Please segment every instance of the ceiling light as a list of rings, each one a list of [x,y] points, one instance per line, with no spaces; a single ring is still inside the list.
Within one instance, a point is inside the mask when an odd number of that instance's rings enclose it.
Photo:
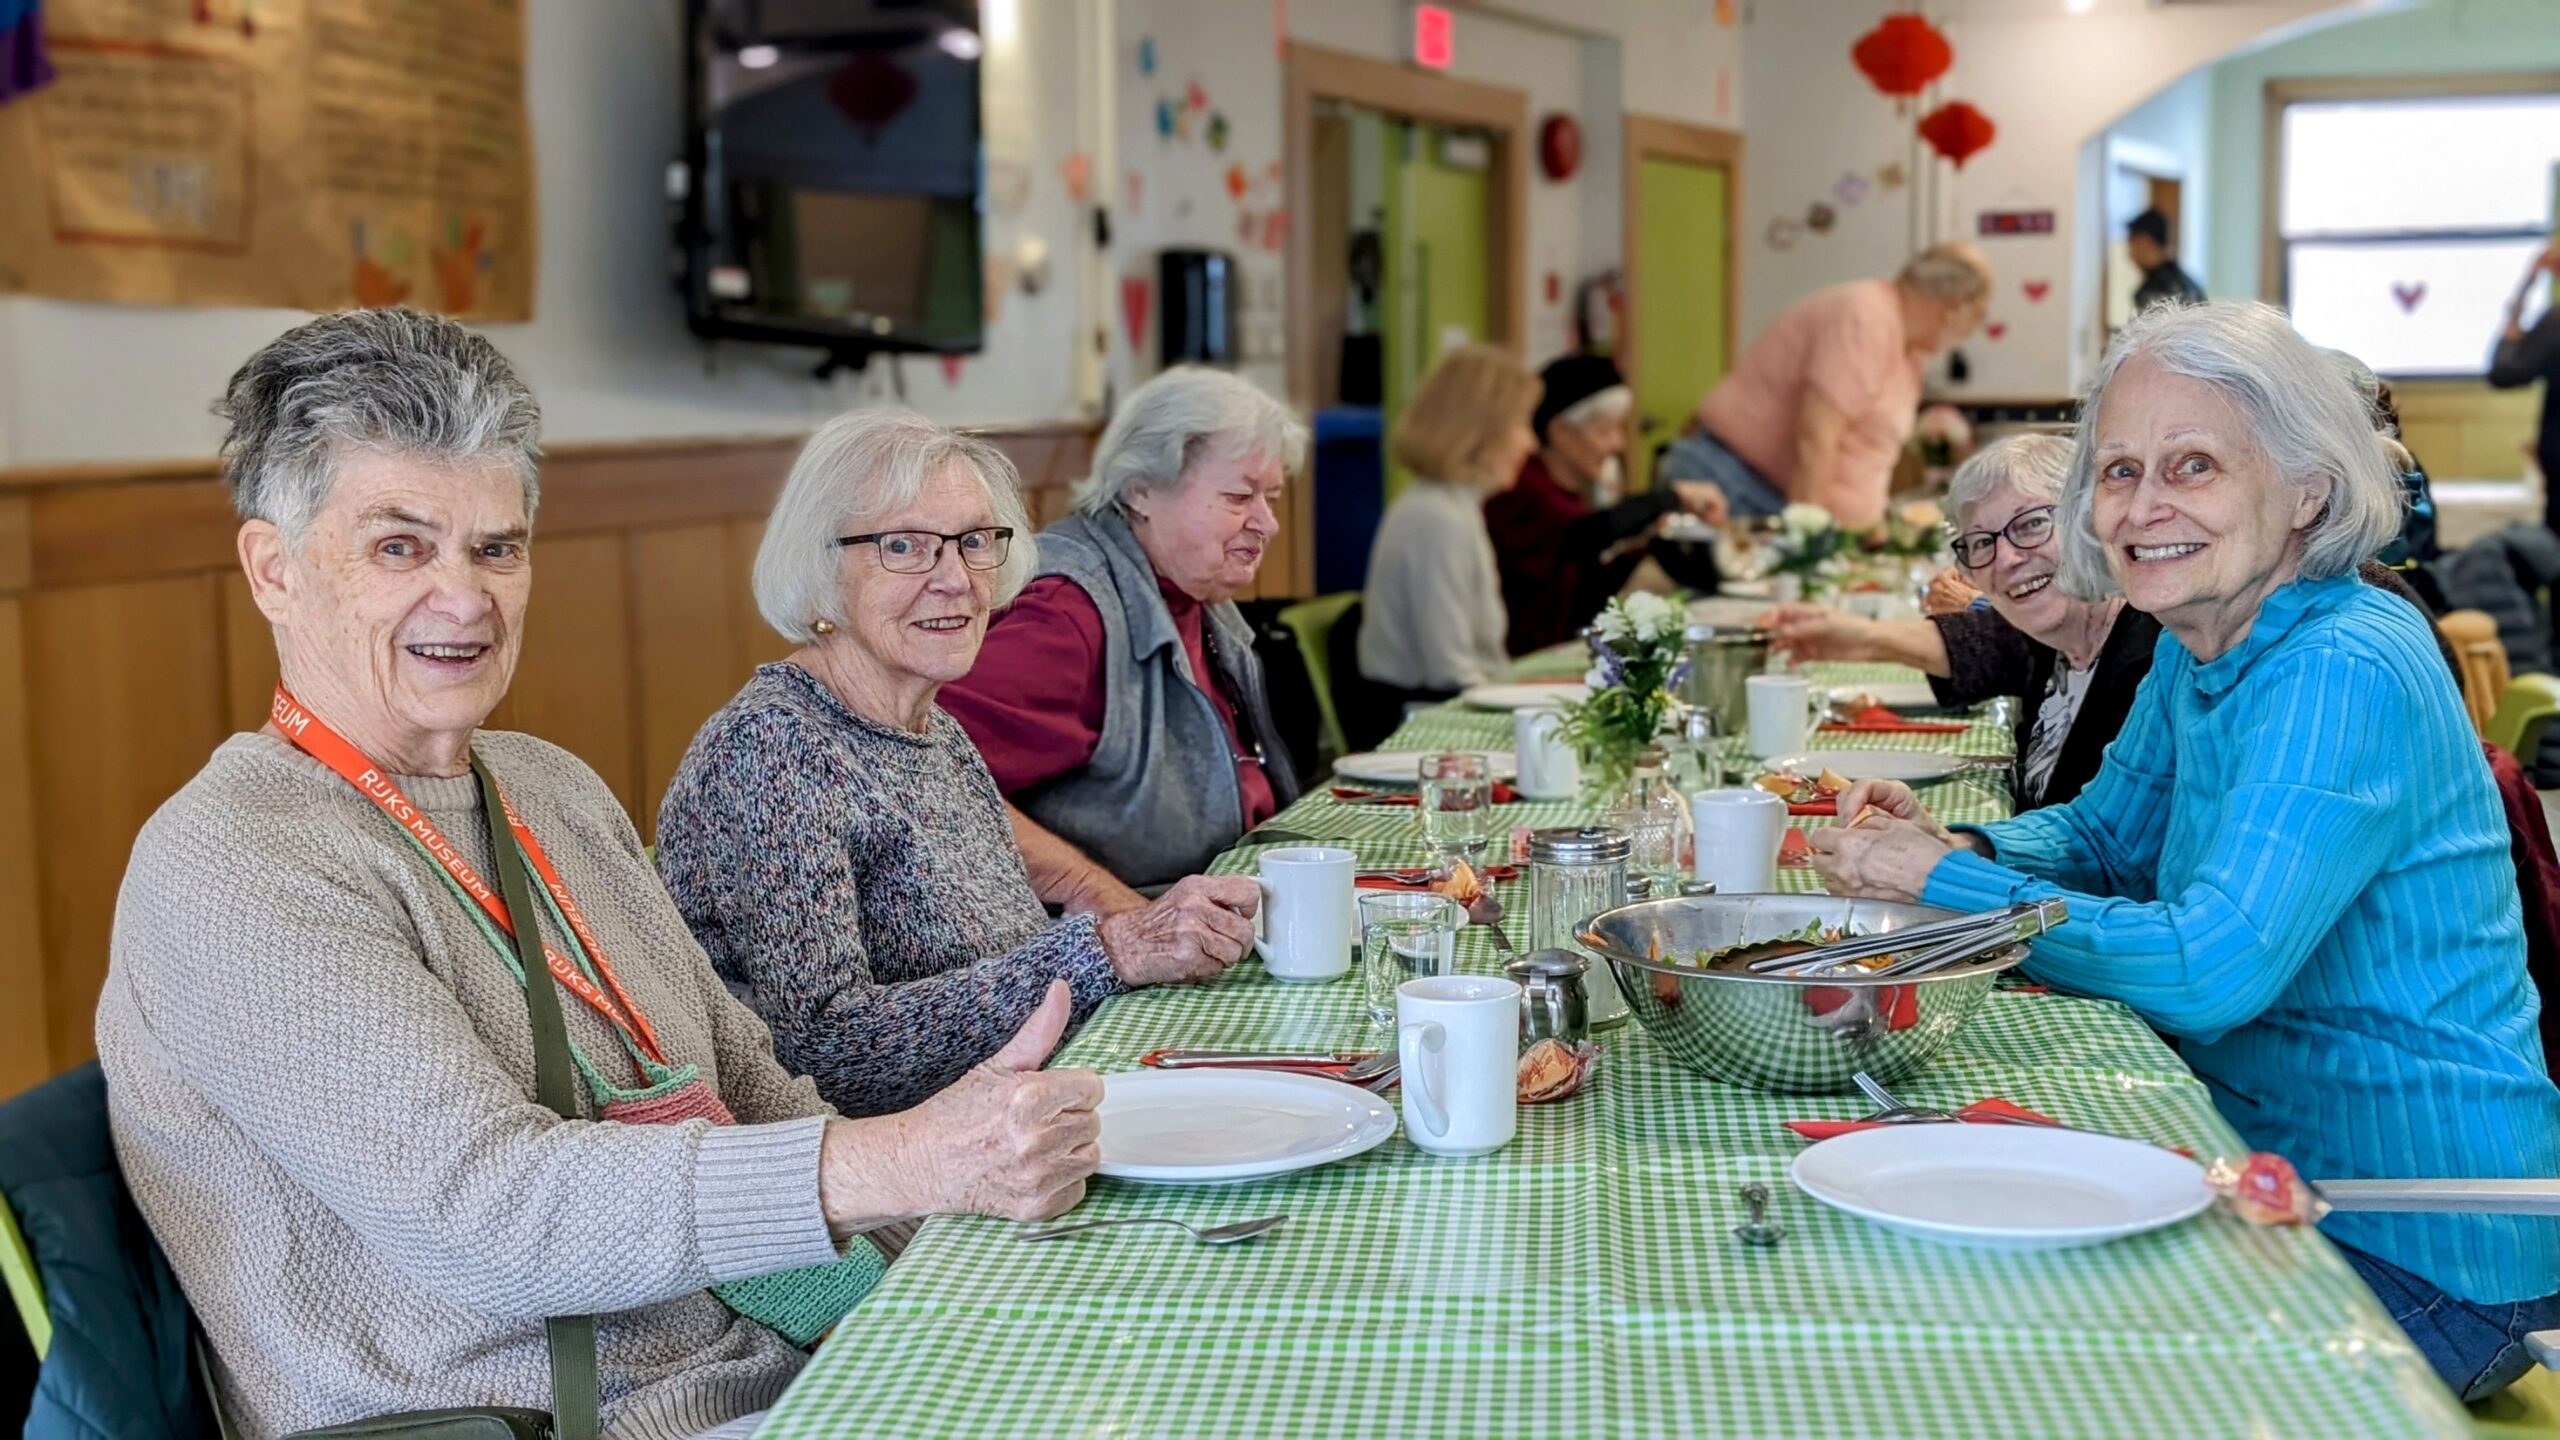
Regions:
[[[767,44],[745,46],[737,52],[738,64],[749,69],[765,69],[776,65],[780,57],[777,47]]]
[[[939,47],[954,58],[964,61],[974,61],[981,57],[984,43],[975,31],[955,26],[942,32],[937,41]]]

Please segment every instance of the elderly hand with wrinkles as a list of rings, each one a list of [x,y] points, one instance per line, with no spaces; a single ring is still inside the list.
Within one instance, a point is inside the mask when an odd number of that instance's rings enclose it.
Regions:
[[[1921,805],[1910,787],[1896,780],[1869,779],[1856,782],[1839,798],[1838,810],[1849,821],[1841,826],[1808,830],[1813,865],[1832,894],[1900,901],[1919,901],[1931,871],[1949,854],[1962,849],[1980,849],[1979,842],[1949,830]]]

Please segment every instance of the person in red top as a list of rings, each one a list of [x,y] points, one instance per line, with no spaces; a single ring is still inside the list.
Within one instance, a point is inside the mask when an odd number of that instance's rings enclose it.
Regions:
[[[1570,354],[1551,362],[1541,373],[1542,395],[1531,419],[1541,447],[1524,464],[1514,485],[1484,500],[1485,522],[1495,551],[1508,618],[1506,648],[1517,656],[1571,639],[1627,581],[1650,547],[1652,533],[1663,516],[1684,509],[1713,525],[1726,518],[1723,491],[1704,481],[1676,481],[1615,504],[1629,435],[1633,393],[1609,357]]]
[[[1043,898],[1078,909],[1117,910],[1203,866],[1298,794],[1294,768],[1272,719],[1251,631],[1232,599],[1252,582],[1277,525],[1282,485],[1304,459],[1305,431],[1277,401],[1233,375],[1179,366],[1136,390],[1101,439],[1092,474],[1078,489],[1075,513],[1040,534],[1038,577],[992,625],[974,670],[941,693],[941,704],[971,735],[1013,808],[1017,835]]]

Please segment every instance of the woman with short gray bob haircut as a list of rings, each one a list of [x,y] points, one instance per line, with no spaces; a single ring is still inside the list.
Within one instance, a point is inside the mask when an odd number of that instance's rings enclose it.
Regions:
[[[2303,533],[2299,572],[2306,580],[2346,576],[2399,533],[2406,503],[2400,476],[2407,452],[2375,429],[2368,401],[2347,380],[2334,358],[2304,341],[2281,311],[2261,303],[2223,302],[2201,305],[2156,307],[2135,318],[2111,344],[2082,406],[2073,465],[2057,513],[2063,552],[2062,582],[2072,593],[2092,600],[2119,593],[2106,545],[2095,529],[2092,504],[2101,469],[2095,454],[2103,399],[2115,378],[2136,359],[2211,387],[2237,409],[2246,435],[2262,452],[2277,479],[2326,502]]]
[[[2024,972],[2055,987],[2124,1004],[2169,1036],[2249,1149],[2317,1158],[2327,1176],[2500,1181],[2560,1173],[2560,1099],[2540,1045],[2509,821],[2490,765],[2424,613],[2356,571],[2398,528],[2401,487],[2357,387],[2269,306],[2223,302],[2145,311],[2114,342],[2085,407],[2061,527],[2077,585],[2112,590],[2163,628],[2147,673],[2092,782],[2073,801],[1983,826],[1944,826],[1898,782],[1858,781],[1838,801],[1857,823],[1815,833],[1813,863],[1835,894],[1917,901],[1961,913],[2056,898],[2070,918],[2038,939]],[[2480,1401],[2530,1368],[2526,1334],[2560,1325],[2560,1220],[2511,1215],[2356,1212],[2329,1217],[2321,1229],[2458,1398]]]
[[[839,567],[840,537],[867,529],[871,520],[910,508],[932,480],[947,472],[961,473],[977,486],[996,527],[1011,530],[1010,544],[992,574],[989,600],[1000,607],[1017,596],[1037,565],[1029,518],[1020,498],[1018,471],[999,449],[981,439],[937,426],[908,410],[884,409],[840,415],[815,431],[791,468],[763,535],[753,570],[753,591],[763,619],[788,640],[805,645],[847,620]]]

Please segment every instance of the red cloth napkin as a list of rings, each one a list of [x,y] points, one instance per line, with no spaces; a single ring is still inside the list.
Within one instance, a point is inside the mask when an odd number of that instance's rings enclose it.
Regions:
[[[1954,734],[1965,732],[1970,726],[1961,722],[1938,722],[1909,720],[1881,705],[1873,705],[1844,721],[1836,721],[1820,727],[1827,731],[1878,733]]]
[[[1789,826],[1783,837],[1777,855],[1777,864],[1782,868],[1802,868],[1810,865],[1812,854],[1808,838],[1801,828]]]
[[[1421,891],[1429,889],[1432,882],[1428,879],[1406,880],[1385,876],[1357,876],[1354,888],[1397,891]],[[1489,882],[1501,882],[1517,878],[1520,872],[1516,866],[1488,866],[1479,870],[1480,877]]]
[[[1809,1140],[1818,1141],[1861,1130],[1876,1128],[1883,1122],[1868,1120],[1802,1120],[1786,1122],[1786,1128]],[[1960,1108],[1954,1113],[1966,1119],[1999,1115],[2042,1123],[2058,1123],[2049,1117],[1996,1097],[1991,1097]],[[2001,1123],[1993,1120],[1984,1120],[1977,1123]]]
[[[1418,792],[1397,792],[1373,790],[1347,786],[1333,786],[1329,791],[1336,800],[1358,800],[1368,803],[1391,805],[1416,806],[1419,802]],[[1497,781],[1490,786],[1493,803],[1506,804],[1519,802],[1523,797],[1509,784]]]
[[[1813,801],[1800,803],[1790,802],[1788,808],[1789,816],[1820,816],[1837,817],[1837,797],[1826,796]]]

